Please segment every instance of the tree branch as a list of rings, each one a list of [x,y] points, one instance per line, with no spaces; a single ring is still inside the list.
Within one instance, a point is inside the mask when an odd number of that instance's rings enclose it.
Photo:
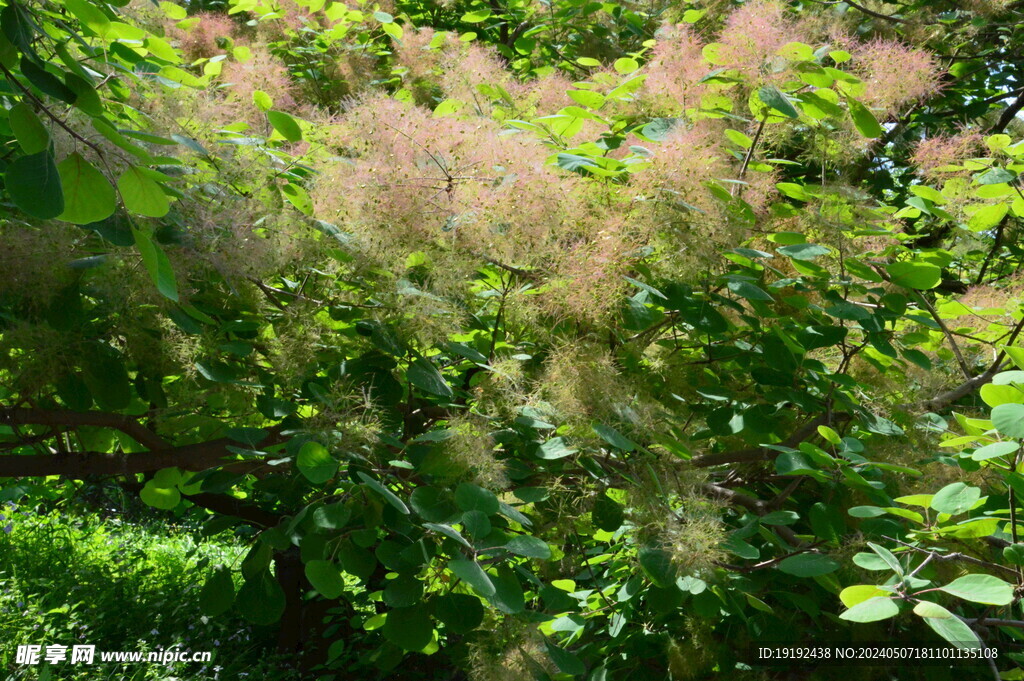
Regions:
[[[0,424],[13,425],[42,425],[70,428],[80,426],[90,426],[110,428],[124,432],[149,450],[159,450],[169,448],[169,443],[135,419],[120,414],[97,411],[51,410],[31,408],[0,408]]]

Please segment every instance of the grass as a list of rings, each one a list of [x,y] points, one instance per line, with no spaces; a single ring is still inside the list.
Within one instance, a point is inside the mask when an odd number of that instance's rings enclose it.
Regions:
[[[225,532],[214,538],[201,538],[196,527],[170,527],[154,521],[128,522],[116,518],[105,519],[94,513],[38,512],[30,506],[0,505],[0,647],[0,677],[8,681],[66,679],[72,681],[106,679],[145,681],[282,678],[270,656],[273,633],[228,615],[209,620],[201,615],[197,598],[205,579],[218,564],[236,565],[247,548]],[[92,644],[99,651],[156,651],[177,646],[184,650],[214,652],[211,664],[179,663],[168,666],[156,663],[99,663],[92,665],[63,663],[28,666],[16,663],[17,645],[61,645]]]

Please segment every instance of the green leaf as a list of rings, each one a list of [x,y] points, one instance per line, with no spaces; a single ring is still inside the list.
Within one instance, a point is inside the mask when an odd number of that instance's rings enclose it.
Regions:
[[[409,651],[418,651],[427,647],[433,639],[433,626],[425,607],[421,606],[415,606],[406,608],[400,608],[389,611],[382,631],[386,639],[400,648]]]
[[[427,486],[415,488],[410,496],[409,504],[415,512],[425,520],[432,522],[443,522],[455,513],[456,509],[452,504],[449,497],[439,489]]]
[[[78,96],[58,78],[37,64],[24,54],[20,62],[21,72],[29,81],[33,85],[45,94],[69,104],[73,104]]]
[[[505,548],[514,554],[526,557],[547,560],[551,558],[552,554],[549,545],[539,538],[525,535],[519,535],[510,540],[505,544]]]
[[[564,438],[559,436],[551,438],[540,445],[537,449],[537,453],[540,458],[546,460],[557,460],[574,454],[577,450],[573,449],[566,444]]]
[[[882,136],[884,132],[874,115],[861,103],[853,99],[847,100],[851,117],[856,128],[860,134],[867,138],[872,139],[877,138]]]
[[[456,634],[464,634],[474,630],[483,622],[484,610],[480,601],[477,597],[467,594],[451,593],[439,597],[433,601],[433,610],[435,617],[445,625],[447,629]]]
[[[598,423],[592,425],[592,430],[606,442],[616,448],[627,452],[631,452],[637,450],[637,445],[628,438],[623,435],[616,429],[610,426]]]
[[[927,290],[938,286],[941,281],[941,269],[935,265],[919,262],[899,262],[886,265],[885,268],[894,284],[912,289]]]
[[[362,480],[364,484],[383,496],[387,502],[400,512],[406,515],[410,513],[409,509],[404,502],[400,499],[388,488],[362,471],[358,471],[357,475]]]
[[[1009,403],[994,407],[991,413],[991,420],[993,425],[998,432],[1006,437],[1015,438],[1024,438],[1024,404]]]
[[[472,548],[471,544],[459,532],[451,526],[446,524],[428,522],[423,524],[424,528],[440,533],[460,543],[468,548]]]
[[[677,574],[676,568],[672,563],[669,554],[662,549],[647,545],[640,548],[638,552],[638,559],[642,569],[655,585],[661,588],[668,588],[674,584]]]
[[[971,458],[976,461],[980,461],[1003,456],[1016,452],[1020,447],[1020,443],[1009,441],[1007,442],[998,442],[979,448],[972,454]]]
[[[32,52],[32,42],[35,32],[29,13],[20,2],[11,1],[0,13],[0,28],[6,38],[23,52]]]
[[[178,301],[178,295],[175,274],[169,260],[163,250],[149,235],[142,231],[132,227],[131,231],[142,260],[158,291],[163,295],[173,301]]]
[[[586,668],[582,661],[574,654],[556,645],[549,640],[545,640],[545,644],[548,655],[557,668],[563,673],[573,676],[580,676],[586,673]]]
[[[116,208],[116,195],[113,187],[104,175],[79,154],[74,152],[62,161],[58,166],[65,202],[65,210],[58,218],[69,222],[82,225],[97,222],[106,218],[113,214]]]
[[[619,529],[622,525],[625,519],[623,506],[610,498],[605,493],[601,493],[598,497],[592,512],[592,519],[595,525],[600,529],[607,532],[613,532]]]
[[[345,583],[340,571],[333,562],[325,560],[311,560],[305,564],[305,575],[314,589],[327,599],[332,600],[341,596],[345,589]]]
[[[994,576],[986,574],[970,574],[957,578],[952,582],[939,588],[940,590],[968,601],[992,605],[1008,605],[1014,600],[1014,589],[1012,585]]]
[[[139,168],[132,166],[121,174],[117,182],[117,186],[126,209],[140,215],[157,218],[162,217],[168,213],[169,209],[168,199],[158,183],[142,172]]]
[[[179,490],[175,488],[168,488],[158,487],[153,480],[148,481],[140,492],[140,497],[143,502],[151,507],[163,510],[173,510],[179,503],[181,498]]]
[[[985,185],[1007,183],[1012,182],[1017,179],[1017,174],[1011,170],[997,167],[989,169],[978,175],[974,178],[978,184]]]
[[[1006,561],[1017,566],[1024,566],[1024,543],[1016,543],[1005,547],[1003,550],[1003,556]]]
[[[352,513],[348,506],[340,502],[317,507],[313,513],[313,524],[317,531],[330,532],[336,531],[342,529],[348,522],[351,517]]]
[[[106,343],[95,341],[86,346],[82,354],[83,368],[83,377],[93,398],[102,409],[114,411],[126,408],[131,400],[131,383],[120,353]]]
[[[461,21],[468,23],[479,23],[484,21],[491,16],[491,11],[486,9],[464,13],[461,18]]]
[[[836,561],[824,555],[811,553],[804,553],[788,557],[778,564],[778,569],[783,572],[798,577],[813,577],[831,573],[839,569],[841,565]]]
[[[255,90],[252,95],[254,104],[262,111],[269,111],[273,106],[273,101],[267,93],[260,90]]]
[[[831,251],[826,247],[815,244],[803,243],[778,248],[777,251],[782,254],[793,259],[802,260],[812,260],[824,255],[828,255]]]
[[[423,594],[423,582],[414,576],[408,575],[403,575],[388,581],[384,589],[383,598],[385,603],[394,608],[408,607],[419,603]]]
[[[588,90],[569,90],[567,93],[570,98],[583,106],[593,109],[599,109],[605,102],[605,98],[601,93]]]
[[[940,512],[955,515],[964,513],[971,509],[981,497],[981,491],[978,487],[969,486],[961,482],[956,482],[948,485],[935,494],[931,501],[931,508]],[[1024,409],[1023,405],[1004,405],[1008,406],[1020,406]]]
[[[901,563],[893,553],[884,547],[871,542],[867,542],[868,547],[880,558],[884,561],[886,565],[901,577],[904,575],[904,569]]]
[[[20,147],[24,153],[30,155],[42,152],[48,148],[50,140],[49,132],[32,109],[26,103],[18,103],[8,111],[9,122]]]
[[[461,557],[449,561],[448,567],[456,576],[468,584],[480,595],[486,598],[494,595],[495,591],[495,587],[491,580],[478,563],[473,560]]]
[[[297,466],[302,474],[311,482],[315,484],[322,484],[334,477],[338,468],[338,462],[333,458],[325,447],[318,442],[310,441],[302,445],[297,457]]]
[[[456,489],[455,494],[455,501],[459,508],[464,511],[476,510],[488,515],[497,514],[499,507],[499,500],[492,492],[472,483],[460,483]]]
[[[269,625],[278,621],[285,610],[286,600],[285,594],[278,582],[268,570],[264,569],[252,578],[245,581],[239,591],[235,600],[238,611],[247,620],[258,625]]]
[[[199,593],[199,603],[200,611],[208,617],[216,617],[228,611],[234,603],[235,597],[235,589],[230,570],[220,565],[208,578]]]
[[[48,151],[16,158],[7,168],[5,175],[5,184],[6,190],[13,203],[24,212],[39,219],[52,219],[64,212],[64,199],[59,174],[52,155]]]
[[[410,364],[406,373],[408,381],[414,386],[423,390],[428,393],[445,398],[451,398],[454,394],[450,386],[434,365],[428,359],[420,357]]]
[[[787,117],[795,119],[799,117],[799,113],[786,96],[776,86],[763,86],[758,92],[759,97],[763,103]]]
[[[878,596],[865,600],[850,608],[840,615],[840,619],[855,622],[865,623],[883,620],[896,616],[899,612],[899,606],[890,598]]]
[[[925,619],[925,623],[944,639],[958,648],[963,649],[981,648],[982,644],[976,633],[965,623],[944,607],[928,601],[921,601],[914,606],[914,613]]]
[[[297,121],[290,115],[280,111],[272,110],[267,112],[268,119],[272,127],[286,139],[291,142],[296,142],[302,140],[302,131]]]
[[[769,294],[757,286],[749,282],[743,281],[730,281],[727,285],[730,291],[743,298],[750,300],[772,301],[773,299]]]

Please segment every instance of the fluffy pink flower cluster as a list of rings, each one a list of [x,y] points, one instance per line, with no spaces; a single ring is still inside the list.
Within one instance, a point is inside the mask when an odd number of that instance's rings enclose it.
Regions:
[[[924,98],[938,91],[940,70],[934,57],[925,51],[912,48],[897,41],[877,39],[855,47],[853,54],[854,71],[864,82],[865,90],[860,99],[866,105],[885,112],[880,118],[893,113],[901,106]]]
[[[317,214],[381,246],[395,244],[407,249],[444,244],[463,252],[523,263],[550,253],[556,242],[573,232],[572,216],[581,214],[579,203],[586,190],[571,178],[556,177],[546,163],[547,151],[530,136],[504,133],[496,122],[483,118],[432,117],[429,111],[379,95],[368,97],[344,115],[338,126],[338,137],[331,142],[343,149],[348,159],[334,160],[324,167],[319,188],[314,192]]]
[[[915,149],[911,160],[917,167],[919,172],[926,176],[938,176],[942,174],[940,169],[945,166],[954,166],[975,155],[980,150],[984,137],[978,132],[963,132],[955,135],[937,136],[925,139],[918,143]]]
[[[176,40],[186,58],[194,61],[198,59],[209,58],[219,54],[223,54],[224,50],[217,44],[217,40],[231,37],[235,34],[237,27],[233,20],[225,14],[208,12],[195,15],[191,20],[198,20],[186,29],[179,28],[175,24],[168,29],[168,36]]]

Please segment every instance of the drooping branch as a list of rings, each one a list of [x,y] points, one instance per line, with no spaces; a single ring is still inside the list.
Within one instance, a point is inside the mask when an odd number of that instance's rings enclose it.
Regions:
[[[1001,369],[1006,358],[1006,352],[1004,350],[999,352],[995,359],[984,372],[967,380],[954,388],[930,399],[919,402],[900,405],[900,408],[909,411],[940,411],[990,382]],[[1024,328],[1024,316],[1012,330],[1005,344],[1007,346],[1012,346]]]
[[[1003,111],[999,118],[990,131],[991,134],[1002,133],[1010,123],[1024,107],[1024,93],[1022,93]]]

